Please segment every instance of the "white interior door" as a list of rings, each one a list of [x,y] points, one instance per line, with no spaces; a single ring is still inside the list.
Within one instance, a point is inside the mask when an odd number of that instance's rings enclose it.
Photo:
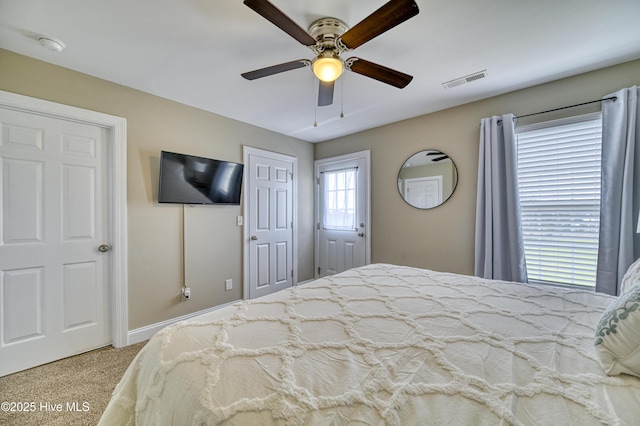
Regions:
[[[442,202],[442,176],[432,176],[428,177],[405,179],[405,200],[413,206],[420,208],[431,208],[440,205]]]
[[[362,266],[370,262],[369,187],[369,151],[316,161],[315,165],[317,186],[316,201],[317,234],[316,243],[316,277],[335,274],[355,267]]]
[[[294,253],[294,180],[295,158],[249,148],[245,148],[245,166],[247,170],[245,205],[247,221],[245,225],[245,252],[249,254],[245,261],[245,280],[248,284],[248,298],[254,298],[275,292],[293,285],[295,276]]]
[[[108,277],[109,253],[99,251],[100,245],[109,243],[107,191],[102,188],[107,185],[105,130],[100,127],[23,112],[0,108],[1,137],[0,142],[0,310],[0,376],[107,345],[111,342]]]

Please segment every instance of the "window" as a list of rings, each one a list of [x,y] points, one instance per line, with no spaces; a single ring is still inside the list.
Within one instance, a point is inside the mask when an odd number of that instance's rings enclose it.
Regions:
[[[323,172],[324,186],[324,221],[323,225],[325,229],[342,230],[353,230],[357,228],[356,223],[356,177],[357,167],[352,169]]]
[[[517,170],[527,271],[530,283],[554,283],[595,287],[599,229],[601,157],[601,114],[597,113],[516,128],[517,150]]]

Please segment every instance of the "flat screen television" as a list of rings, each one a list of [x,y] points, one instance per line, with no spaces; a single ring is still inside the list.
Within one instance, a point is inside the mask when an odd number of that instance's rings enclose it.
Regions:
[[[237,163],[188,155],[170,152],[161,151],[160,164],[160,176],[158,198],[159,203],[200,204],[216,204],[239,205],[240,200],[244,165]]]

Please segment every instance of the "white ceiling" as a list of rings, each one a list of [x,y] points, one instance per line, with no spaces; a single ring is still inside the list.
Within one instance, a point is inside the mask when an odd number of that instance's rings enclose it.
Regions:
[[[403,90],[348,71],[337,82],[333,106],[316,108],[317,83],[309,67],[251,81],[241,78],[240,73],[293,60],[314,58],[312,52],[243,4],[241,0],[0,0],[0,48],[29,56],[310,142],[322,141],[537,84],[640,58],[640,0],[481,0],[416,0],[421,13],[348,54],[413,75],[415,79]],[[313,20],[327,16],[340,18],[352,27],[387,1],[383,0],[270,0],[305,30]],[[40,33],[65,41],[67,48],[58,54],[42,48],[36,40]],[[488,77],[450,89],[444,89],[441,83],[487,69]],[[338,118],[343,104],[344,118]],[[312,126],[317,113],[317,127]]]

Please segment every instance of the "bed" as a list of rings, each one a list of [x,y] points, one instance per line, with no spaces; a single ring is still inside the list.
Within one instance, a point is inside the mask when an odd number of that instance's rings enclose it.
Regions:
[[[386,264],[372,264],[256,299],[240,302],[170,326],[157,333],[139,353],[116,388],[100,425],[206,425],[215,424],[238,425],[408,425],[423,424],[446,425],[545,425],[640,424],[640,379],[630,374],[607,373],[593,341],[599,324],[601,338],[617,337],[611,314],[616,297],[578,290],[486,280],[475,277]],[[606,310],[610,318],[602,320]]]

